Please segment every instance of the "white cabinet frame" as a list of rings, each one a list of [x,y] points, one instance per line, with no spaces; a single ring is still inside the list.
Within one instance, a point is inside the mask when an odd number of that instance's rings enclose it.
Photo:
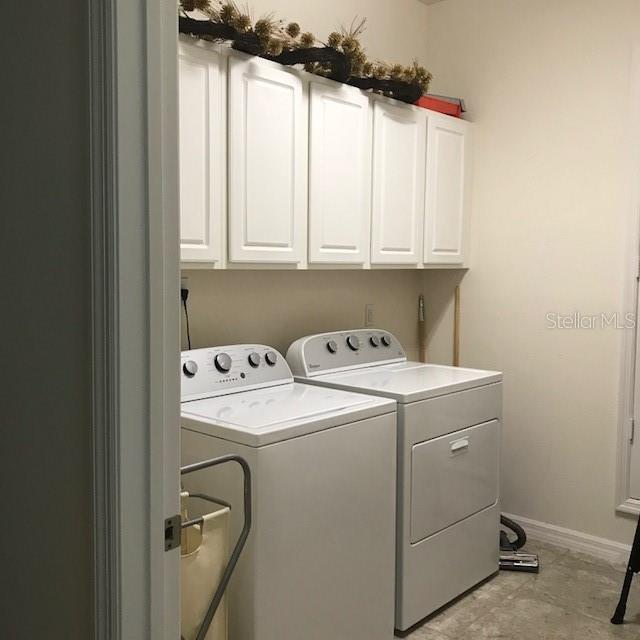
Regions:
[[[189,226],[191,237],[181,240],[181,264],[187,268],[362,268],[468,268],[472,154],[472,123],[379,96],[227,48],[180,38],[180,65],[205,68],[204,87],[195,86],[191,100],[194,122],[184,118],[189,105],[183,100],[183,130],[191,126],[197,152],[181,157],[181,186],[182,232]]]

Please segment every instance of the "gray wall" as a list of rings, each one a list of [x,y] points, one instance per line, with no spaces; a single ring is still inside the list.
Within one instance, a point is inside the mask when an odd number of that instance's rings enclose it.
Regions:
[[[39,2],[4,18],[0,40],[2,91],[0,106],[0,250],[3,265],[0,289],[0,360],[2,364],[0,474],[3,519],[0,546],[0,638],[88,639],[92,636],[91,443],[90,434],[90,310],[88,80],[87,3],[61,0],[53,3]]]

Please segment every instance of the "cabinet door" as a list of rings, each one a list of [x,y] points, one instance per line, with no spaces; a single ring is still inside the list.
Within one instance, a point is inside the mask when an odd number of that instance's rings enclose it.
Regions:
[[[318,263],[366,264],[369,259],[371,168],[371,132],[370,101],[367,95],[356,89],[343,85],[312,82],[310,88],[309,245],[309,262]]]
[[[373,182],[371,263],[416,265],[422,262],[422,253],[424,206],[426,122],[426,112],[416,107],[400,105],[377,99],[374,104],[373,155]]]
[[[307,118],[304,106],[303,85],[298,73],[257,58],[234,57],[229,60],[229,221],[229,261],[241,263],[304,263],[306,258],[307,178]]]
[[[179,139],[180,189],[180,241],[182,262],[200,262],[220,264],[222,257],[222,226],[225,199],[224,178],[226,167],[225,138],[225,109],[226,59],[217,52],[196,46],[181,43],[179,49]]]
[[[426,205],[424,242],[424,263],[429,264],[463,264],[465,259],[471,165],[470,123],[435,113],[428,113]]]

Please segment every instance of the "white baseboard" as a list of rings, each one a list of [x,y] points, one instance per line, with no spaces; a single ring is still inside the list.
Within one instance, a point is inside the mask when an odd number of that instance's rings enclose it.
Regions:
[[[518,523],[525,529],[527,536],[534,540],[548,543],[574,551],[585,553],[614,563],[627,563],[631,546],[626,544],[602,538],[585,533],[515,515],[505,513],[504,515]]]

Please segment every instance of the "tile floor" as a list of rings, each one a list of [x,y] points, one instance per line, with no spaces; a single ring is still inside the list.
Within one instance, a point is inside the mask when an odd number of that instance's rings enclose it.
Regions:
[[[615,626],[608,623],[618,600],[625,566],[612,564],[589,556],[568,551],[551,545],[530,541],[525,550],[540,554],[541,567],[540,574],[503,572],[404,636],[405,640],[480,640],[484,639],[523,640],[604,640],[618,638],[640,640],[640,576],[636,577],[629,597],[625,625]]]

